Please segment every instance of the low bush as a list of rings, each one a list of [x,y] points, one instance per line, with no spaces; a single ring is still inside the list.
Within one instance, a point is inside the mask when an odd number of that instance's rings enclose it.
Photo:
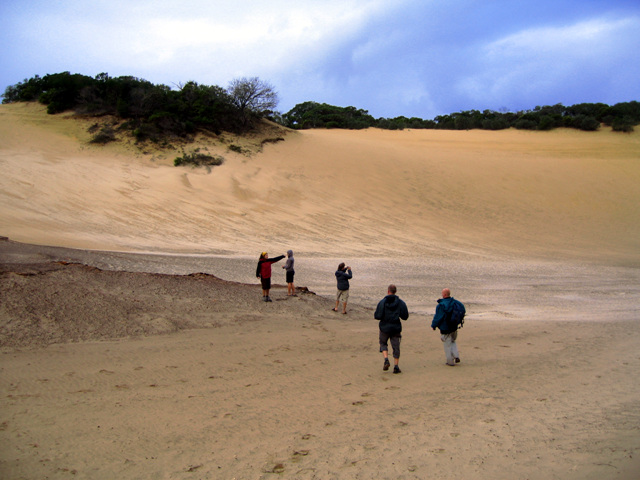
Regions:
[[[213,166],[218,166],[224,164],[224,158],[220,156],[215,155],[215,156],[198,152],[194,152],[189,154],[184,154],[180,157],[176,157],[174,161],[174,166],[190,165],[195,167],[206,166],[206,167]]]
[[[276,143],[281,141],[285,141],[283,137],[275,137],[273,138],[266,138],[261,141],[261,145],[263,145],[269,143]]]
[[[98,131],[94,135],[90,141],[90,143],[97,144],[105,144],[116,140],[115,132],[113,128],[109,126],[104,126]],[[96,124],[89,129],[90,133],[94,133],[93,132],[97,126]]]
[[[633,120],[627,117],[624,117],[620,119],[614,119],[611,124],[613,131],[629,133],[634,131],[634,127]]]

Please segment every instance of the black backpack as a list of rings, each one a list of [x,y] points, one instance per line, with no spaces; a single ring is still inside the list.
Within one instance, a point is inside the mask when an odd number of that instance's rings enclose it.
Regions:
[[[453,331],[463,327],[464,323],[464,319],[466,312],[464,305],[459,301],[452,298],[452,306],[451,311],[447,312],[446,322],[449,330]]]

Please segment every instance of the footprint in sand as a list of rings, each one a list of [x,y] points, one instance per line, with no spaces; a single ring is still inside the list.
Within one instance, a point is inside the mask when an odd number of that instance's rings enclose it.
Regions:
[[[285,469],[285,468],[284,464],[280,463],[276,463],[271,470],[268,471],[271,473],[278,473],[276,474],[283,473]]]

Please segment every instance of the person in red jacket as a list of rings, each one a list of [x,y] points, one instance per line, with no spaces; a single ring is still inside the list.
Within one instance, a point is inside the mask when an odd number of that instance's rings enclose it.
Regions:
[[[286,257],[283,255],[269,259],[267,251],[261,253],[257,266],[256,273],[256,277],[261,279],[263,296],[263,301],[268,302],[272,301],[270,298],[269,293],[271,285],[271,264],[279,261]]]

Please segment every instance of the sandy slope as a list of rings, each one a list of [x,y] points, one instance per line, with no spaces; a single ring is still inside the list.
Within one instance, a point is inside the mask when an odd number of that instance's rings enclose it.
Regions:
[[[0,471],[2,478],[181,479],[219,478],[365,479],[484,478],[507,479],[635,479],[640,468],[640,363],[637,313],[640,285],[636,272],[635,287],[614,284],[616,276],[607,279],[615,295],[596,280],[581,279],[578,284],[590,291],[590,300],[565,318],[562,303],[569,301],[576,277],[544,276],[506,282],[500,270],[484,277],[485,283],[507,289],[511,305],[500,295],[482,297],[475,287],[467,305],[471,313],[460,335],[461,365],[446,367],[439,336],[428,328],[428,316],[413,312],[404,325],[400,376],[383,370],[371,308],[351,303],[347,317],[330,311],[332,299],[304,293],[288,299],[282,286],[272,289],[274,303],[261,303],[259,286],[224,282],[205,275],[177,276],[102,270],[77,264],[49,263],[51,259],[76,256],[76,252],[0,242],[0,320],[1,367],[0,386]],[[588,316],[591,310],[601,313],[598,322]]]
[[[215,139],[191,145],[223,154],[227,163],[211,171],[172,167],[172,161],[178,152],[131,154],[119,147],[91,147],[84,143],[90,136],[72,120],[48,117],[36,105],[2,105],[0,109],[0,166],[0,222],[2,234],[18,241],[109,250],[191,251],[254,254],[265,249],[283,250],[291,248],[309,255],[422,255],[460,251],[483,254],[510,253],[638,264],[640,260],[640,131],[627,136],[606,131],[591,133],[563,130],[551,132],[489,131],[308,131],[288,134],[285,141],[265,146],[263,153],[246,156],[227,151],[228,144]]]
[[[0,474],[1,478],[344,479],[361,478],[636,479],[640,470],[640,268],[640,136],[566,131],[545,132],[319,131],[292,133],[248,157],[227,151],[234,138],[200,140],[199,147],[225,156],[226,164],[211,171],[176,168],[171,163],[176,153],[122,145],[88,147],[87,122],[48,116],[36,105],[2,105],[0,109],[0,234],[35,246],[0,240]],[[397,282],[413,316],[405,324],[400,375],[383,372],[372,309],[390,281]],[[296,250],[299,283],[321,294],[287,298],[282,287],[273,288],[274,303],[264,304],[252,271],[259,251],[282,252]],[[469,318],[460,338],[462,365],[446,368],[439,336],[427,326],[441,287],[448,286],[468,306]],[[349,316],[331,313],[335,265],[347,259],[354,269]],[[87,249],[155,252],[151,255],[91,251]],[[255,150],[259,139],[242,140],[244,148]],[[226,283],[195,271],[250,284]]]

